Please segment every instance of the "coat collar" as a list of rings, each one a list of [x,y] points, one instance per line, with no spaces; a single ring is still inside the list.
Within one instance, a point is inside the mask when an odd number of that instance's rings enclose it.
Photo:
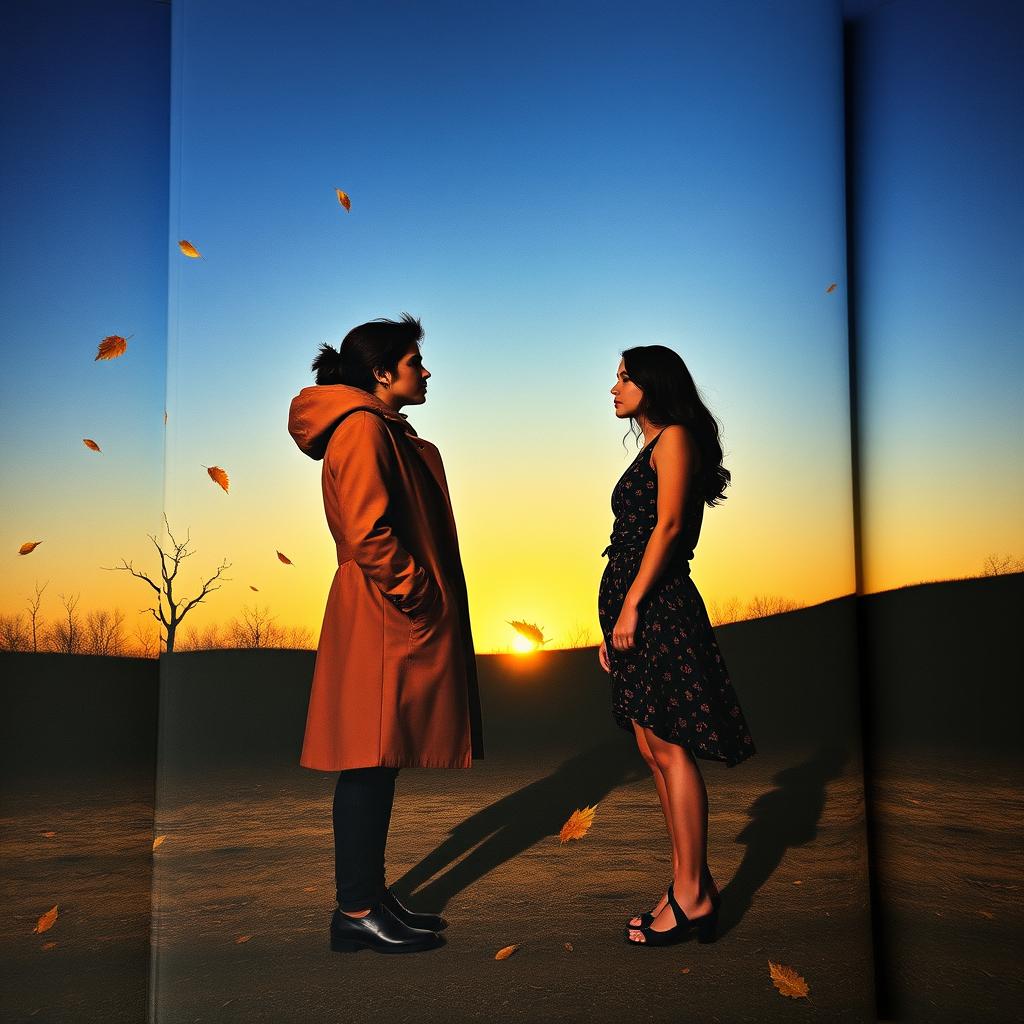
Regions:
[[[296,444],[303,453],[316,460],[323,459],[331,436],[340,421],[349,414],[360,409],[370,410],[413,437],[418,436],[405,414],[395,410],[371,393],[353,386],[337,384],[333,385],[316,385],[305,387],[292,399],[289,410],[288,429]]]

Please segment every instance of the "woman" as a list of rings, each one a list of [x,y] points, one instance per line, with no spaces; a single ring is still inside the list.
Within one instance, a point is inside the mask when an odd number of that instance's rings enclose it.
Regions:
[[[290,405],[289,432],[302,452],[323,463],[322,486],[327,521],[336,544],[338,565],[327,601],[317,652],[300,765],[338,773],[333,806],[338,909],[330,922],[331,947],[339,952],[368,948],[385,953],[405,953],[440,946],[445,919],[405,908],[385,883],[384,857],[397,771],[402,767],[466,768],[483,756],[478,685],[465,582],[443,465],[437,448],[417,435],[400,408],[425,403],[428,377],[419,349],[423,331],[419,321],[404,313],[400,321],[381,319],[358,326],[345,335],[338,352],[324,343],[312,364],[317,384],[302,389]]]
[[[614,524],[597,601],[603,637],[598,657],[611,678],[613,713],[618,724],[632,733],[653,774],[673,849],[673,879],[653,911],[633,917],[625,927],[624,940],[633,945],[660,946],[682,941],[694,927],[701,941],[714,941],[720,899],[707,865],[707,792],[695,758],[723,761],[731,767],[756,752],[722,658],[702,599],[690,576],[689,563],[700,533],[704,505],[719,502],[731,474],[723,468],[717,422],[703,403],[682,357],[667,347],[653,344],[624,350],[612,390],[616,417],[636,420],[647,442],[617,483],[612,494]]]

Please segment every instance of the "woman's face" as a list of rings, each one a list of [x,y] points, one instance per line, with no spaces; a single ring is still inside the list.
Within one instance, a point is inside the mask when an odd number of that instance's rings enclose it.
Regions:
[[[620,360],[616,376],[616,384],[612,387],[611,392],[615,401],[614,410],[617,417],[621,418],[636,417],[644,393],[637,385],[633,383],[625,368],[624,361]]]
[[[391,384],[389,388],[378,388],[378,394],[382,391],[398,406],[406,404],[421,404],[425,402],[427,386],[426,381],[431,375],[423,365],[419,345],[414,342],[399,361],[396,373],[391,375]]]

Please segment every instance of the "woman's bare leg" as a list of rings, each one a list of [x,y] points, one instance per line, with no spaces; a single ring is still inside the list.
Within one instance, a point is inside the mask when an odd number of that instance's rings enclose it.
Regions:
[[[632,722],[637,741],[639,751],[651,770],[655,783],[672,846],[673,876],[678,873],[679,867],[678,854],[673,836],[668,793],[665,779],[660,767],[651,750],[646,738],[644,729],[634,721]],[[667,893],[662,895],[659,901],[652,911],[655,915],[659,914],[667,903]],[[639,917],[635,917],[630,920],[631,925],[639,926],[640,921]]]
[[[670,830],[675,850],[674,895],[682,911],[690,918],[703,915],[712,909],[710,891],[704,884],[703,870],[706,864],[708,809],[707,791],[695,758],[685,747],[659,739],[651,730],[644,728],[643,732],[649,748],[666,784],[668,809],[666,816],[671,823]],[[667,902],[651,925],[652,931],[670,930],[676,923],[675,916]],[[640,930],[631,929],[629,934],[632,941],[644,941]]]

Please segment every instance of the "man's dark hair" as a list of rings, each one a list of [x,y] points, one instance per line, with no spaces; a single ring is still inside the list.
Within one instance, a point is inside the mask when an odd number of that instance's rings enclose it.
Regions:
[[[346,384],[373,393],[378,384],[374,371],[397,373],[398,362],[408,351],[411,344],[420,342],[424,335],[420,321],[407,313],[402,313],[399,321],[381,318],[354,327],[346,335],[337,351],[323,342],[310,367],[316,373],[315,384]]]

